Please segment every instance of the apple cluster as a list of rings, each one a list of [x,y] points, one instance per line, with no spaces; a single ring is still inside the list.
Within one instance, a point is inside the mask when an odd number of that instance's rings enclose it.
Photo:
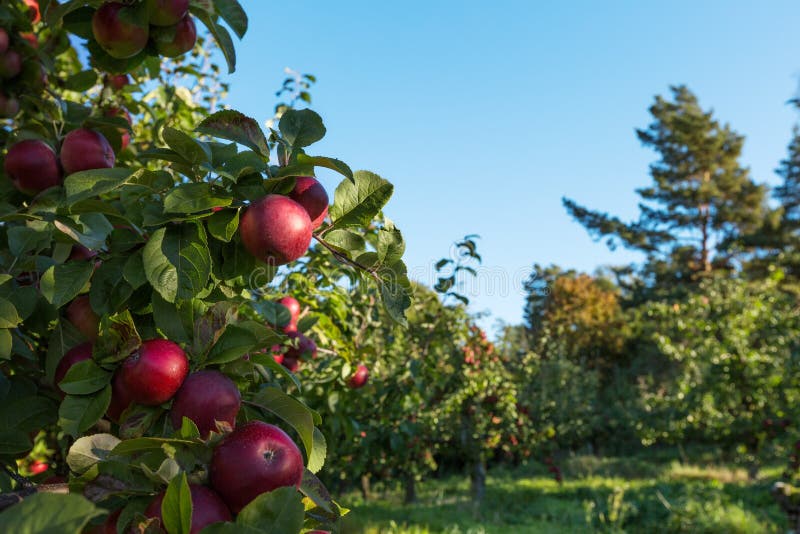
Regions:
[[[95,11],[92,20],[92,30],[95,41],[112,57],[118,59],[125,59],[133,57],[144,51],[148,44],[160,55],[173,58],[183,55],[194,47],[197,37],[195,22],[189,13],[189,0],[146,0],[143,6],[133,6],[120,2],[106,2]]]
[[[0,28],[0,118],[13,118],[19,113],[21,105],[17,95],[22,93],[22,85],[27,92],[34,88],[41,90],[45,86],[47,79],[44,68],[34,53],[39,44],[36,36],[32,33],[16,30],[11,26]],[[31,23],[35,24],[42,20],[37,0],[23,0],[27,7]]]
[[[107,139],[99,132],[86,128],[79,128],[69,132],[62,141],[59,154],[45,141],[37,139],[28,139],[17,142],[9,148],[4,164],[5,172],[17,189],[26,194],[33,195],[62,183],[63,175],[68,175],[76,172],[95,169],[110,168],[115,165],[116,156]]]

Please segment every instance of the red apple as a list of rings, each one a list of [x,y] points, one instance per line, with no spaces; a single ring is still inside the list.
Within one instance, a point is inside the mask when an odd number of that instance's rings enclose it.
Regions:
[[[149,29],[147,24],[138,23],[125,16],[130,12],[124,4],[116,2],[110,2],[102,5],[94,14],[92,21],[92,27],[94,38],[103,49],[111,56],[118,59],[130,58],[138,54],[146,47],[149,36]]]
[[[290,296],[286,296],[276,301],[280,304],[286,307],[290,313],[290,320],[287,325],[283,327],[283,331],[286,333],[297,331],[297,325],[301,309],[300,303],[294,298]]]
[[[7,154],[4,165],[5,171],[17,189],[28,194],[34,194],[54,186],[60,185],[62,180],[61,173],[55,153],[49,145],[40,140],[25,140],[12,145]]]
[[[132,124],[132,118],[129,112],[123,108],[111,107],[104,111],[104,117],[124,117],[131,126]],[[130,130],[123,128],[119,128],[121,139],[121,150],[123,150],[129,146],[130,140]]]
[[[168,57],[174,58],[182,55],[189,51],[194,47],[197,37],[196,26],[191,16],[187,15],[174,26],[167,28],[154,29],[152,33],[152,39],[159,54]]]
[[[98,255],[98,252],[90,249],[80,244],[75,244],[77,245],[73,245],[69,258],[71,260],[80,261],[92,259]]]
[[[113,167],[115,163],[115,155],[111,146],[105,137],[100,132],[84,128],[79,128],[68,133],[62,143],[60,155],[61,164],[66,174],[71,174],[80,171]]]
[[[304,176],[296,178],[295,186],[289,196],[306,209],[312,222],[312,227],[315,229],[321,225],[328,213],[329,198],[324,188],[314,177]]]
[[[110,403],[106,413],[106,415],[111,421],[118,422],[122,414],[133,402],[129,393],[122,381],[119,372],[117,372],[112,381],[112,394]]]
[[[19,113],[20,109],[20,104],[17,98],[0,93],[0,118],[13,118]]]
[[[22,57],[16,50],[9,50],[4,54],[0,56],[0,78],[10,79],[18,75],[22,69]]]
[[[75,298],[66,308],[66,317],[85,337],[91,341],[95,341],[97,337],[100,320],[99,316],[95,313],[91,306],[89,296],[87,295],[82,295]]]
[[[232,516],[229,509],[220,497],[211,489],[205,486],[197,484],[189,484],[192,506],[190,534],[197,534],[207,526],[219,522],[232,521]],[[158,519],[163,521],[161,509],[165,491],[156,496],[144,512],[145,517]]]
[[[171,341],[163,339],[154,339],[143,342],[137,351],[124,360],[118,371],[121,384],[128,393],[133,402],[144,405],[158,405],[164,403],[175,395],[188,373],[189,367],[188,361],[184,352],[178,345]]]
[[[358,389],[364,386],[367,382],[369,375],[369,370],[364,364],[359,364],[356,370],[353,374],[348,381],[348,386],[352,389]]]
[[[92,351],[93,347],[91,343],[85,342],[70,349],[60,360],[56,368],[54,376],[54,384],[63,397],[65,394],[59,384],[64,378],[71,367],[76,364],[83,361],[92,359]]]
[[[8,49],[9,45],[9,36],[7,32],[4,28],[0,28],[0,54],[5,54]]]
[[[286,433],[278,427],[259,421],[252,421],[239,427],[223,439],[214,449],[209,472],[211,484],[233,512],[237,513],[260,494],[285,486],[299,486],[302,479],[304,468],[302,455],[298,447]]]
[[[190,374],[185,380],[175,396],[172,406],[170,416],[173,427],[177,429],[181,427],[183,417],[187,417],[196,424],[203,439],[207,438],[212,431],[218,431],[216,421],[227,423],[233,429],[241,403],[241,395],[235,383],[229,378],[220,372],[212,370],[205,370]]]
[[[296,346],[290,346],[287,351],[286,356],[294,358],[298,360],[316,359],[317,355],[317,348],[316,344],[313,340],[301,333],[297,332],[291,332],[287,335],[293,341],[292,345],[294,345],[294,340],[297,339]]]
[[[38,49],[39,45],[39,42],[36,34],[29,32],[23,32],[19,34],[21,38],[25,40],[33,48]]]
[[[300,367],[300,363],[297,357],[294,356],[284,355],[283,359],[281,362],[282,365],[292,373],[296,373]]]
[[[107,75],[107,84],[111,86],[114,90],[122,90],[125,86],[130,84],[129,78],[127,74],[123,74],[119,75]]]
[[[28,469],[33,475],[37,475],[42,473],[48,470],[49,466],[46,462],[41,461],[37,460],[32,462],[28,467]]]
[[[171,26],[176,24],[182,20],[188,13],[189,7],[189,0],[147,0],[150,24],[156,26]]]
[[[118,530],[117,527],[117,523],[123,509],[121,508],[109,514],[104,522],[88,531],[91,534],[117,534]]]
[[[282,265],[295,260],[304,255],[310,245],[312,234],[311,220],[303,207],[292,199],[282,195],[270,194],[252,204],[245,210],[240,223],[240,232],[242,241],[246,249],[258,259],[272,265]]]
[[[37,0],[24,0],[24,3],[28,6],[30,18],[32,23],[38,23],[41,19],[40,8]]]

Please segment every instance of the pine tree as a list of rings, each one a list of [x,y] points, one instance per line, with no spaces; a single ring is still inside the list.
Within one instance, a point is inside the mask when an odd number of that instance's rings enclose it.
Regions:
[[[656,284],[694,278],[718,268],[732,269],[735,265],[737,251],[732,245],[738,236],[759,226],[765,207],[765,187],[752,182],[748,170],[739,164],[744,138],[729,127],[718,122],[711,111],[706,112],[700,107],[697,97],[685,86],[671,87],[672,101],[658,95],[649,110],[654,120],[646,129],[636,131],[642,144],[654,149],[661,158],[649,166],[653,185],[636,190],[641,198],[639,220],[627,223],[608,214],[590,210],[569,199],[562,200],[568,212],[596,238],[606,238],[611,249],[619,245],[644,252],[648,260],[645,271]]]

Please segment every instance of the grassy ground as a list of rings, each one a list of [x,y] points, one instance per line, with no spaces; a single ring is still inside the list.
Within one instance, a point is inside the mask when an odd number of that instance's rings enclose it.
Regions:
[[[564,483],[558,486],[541,467],[523,467],[516,470],[497,470],[490,472],[485,500],[480,507],[472,506],[468,496],[468,482],[465,477],[453,477],[425,482],[419,486],[419,504],[403,506],[400,491],[389,491],[368,502],[363,502],[358,494],[346,494],[340,501],[352,509],[344,525],[343,534],[462,534],[616,532],[764,533],[786,531],[785,517],[769,495],[769,488],[777,475],[778,469],[760,471],[757,481],[748,481],[745,470],[709,465],[704,466],[639,459],[600,459],[592,457],[576,457],[563,463]]]

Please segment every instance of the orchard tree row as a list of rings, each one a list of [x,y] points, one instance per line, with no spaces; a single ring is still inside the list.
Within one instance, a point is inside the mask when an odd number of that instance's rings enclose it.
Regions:
[[[403,326],[412,288],[402,261],[404,242],[399,229],[382,213],[394,186],[374,173],[353,170],[341,160],[314,154],[312,146],[327,133],[321,117],[309,109],[294,109],[296,101],[308,102],[313,75],[290,77],[279,94],[290,101],[261,112],[270,128],[235,110],[219,109],[227,88],[213,59],[218,49],[232,72],[237,60],[232,36],[244,37],[249,19],[236,0],[148,0],[116,2],[97,0],[12,0],[0,6],[0,303],[0,531],[7,532],[233,532],[337,532],[342,509],[316,476],[331,459],[323,419],[340,386],[358,388],[368,380],[364,358],[343,327],[359,312],[340,305],[342,277],[349,279],[348,291],[374,299],[383,320]],[[320,167],[342,175],[336,191],[327,192],[314,176]],[[302,372],[315,366],[337,370],[337,376]]]

